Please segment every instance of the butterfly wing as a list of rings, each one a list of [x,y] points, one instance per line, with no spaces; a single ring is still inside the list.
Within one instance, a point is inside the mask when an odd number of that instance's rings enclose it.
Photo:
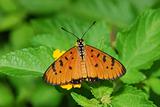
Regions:
[[[87,78],[92,79],[98,78],[99,79],[115,79],[123,75],[125,72],[126,71],[123,65],[117,60],[111,56],[91,46],[87,45],[85,47],[86,56],[85,54],[85,58],[83,61],[79,54],[77,47],[74,47],[69,50],[66,52],[59,58],[53,63],[51,65],[44,74],[44,79],[49,83],[55,85],[61,85],[70,83],[74,84],[78,84],[79,83],[83,80]]]
[[[117,60],[111,56],[91,46],[87,45],[85,46],[86,54],[86,60],[87,72],[88,78],[92,78],[105,79],[110,79],[112,80],[117,78],[123,75],[126,71],[123,65]]]
[[[78,83],[80,78],[82,78],[81,67],[80,63],[81,61],[77,48],[78,47],[74,47],[70,49],[66,52],[59,58],[53,63],[50,66],[44,74],[44,76],[43,76],[46,81],[47,82],[54,85],[61,85],[69,83],[76,83],[76,82]],[[77,69],[78,68],[80,69]]]

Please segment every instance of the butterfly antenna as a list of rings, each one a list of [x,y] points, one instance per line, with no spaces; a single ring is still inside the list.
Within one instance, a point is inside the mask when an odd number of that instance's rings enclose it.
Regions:
[[[94,24],[95,26],[96,21],[94,21],[89,27],[83,34],[81,38],[83,38],[85,35],[90,29]]]
[[[71,34],[78,39],[79,39],[75,34],[69,31],[62,27],[61,28],[61,29]]]

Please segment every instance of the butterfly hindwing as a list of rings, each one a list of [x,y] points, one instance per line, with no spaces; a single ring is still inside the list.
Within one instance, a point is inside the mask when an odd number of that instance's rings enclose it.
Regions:
[[[86,54],[86,63],[88,76],[89,78],[93,78],[97,77],[99,79],[112,79],[112,80],[117,78],[121,76],[125,73],[125,69],[123,65],[117,60],[111,56],[91,46],[87,45],[85,46]]]
[[[73,80],[79,80],[77,79],[81,78],[81,73],[80,69],[76,69],[79,68],[80,68],[80,57],[77,50],[77,47],[74,47],[72,48],[66,52],[59,58],[53,63],[50,66],[47,70],[44,75],[45,80],[49,83],[52,84],[57,85],[70,83]]]

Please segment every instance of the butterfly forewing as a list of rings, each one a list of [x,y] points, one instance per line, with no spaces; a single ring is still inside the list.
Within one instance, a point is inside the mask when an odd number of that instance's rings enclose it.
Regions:
[[[115,79],[121,76],[125,73],[125,69],[123,65],[117,60],[111,56],[91,46],[87,45],[85,46],[86,54],[86,62],[88,78],[93,78],[97,77],[99,79]]]
[[[77,83],[75,84],[79,83],[79,81],[83,78],[82,73],[83,72],[81,72],[83,68],[81,66],[81,62],[83,62],[79,55],[77,47],[74,47],[70,49],[59,58],[52,64],[51,65],[45,73],[44,76],[45,79],[48,83],[56,85],[60,85],[70,83]]]

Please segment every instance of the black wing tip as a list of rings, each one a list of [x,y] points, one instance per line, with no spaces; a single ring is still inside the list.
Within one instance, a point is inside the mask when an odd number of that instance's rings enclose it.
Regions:
[[[126,71],[126,69],[122,64],[122,67],[121,72],[122,70],[121,74],[117,75],[117,77],[106,79],[107,80],[114,80],[118,79],[124,75],[125,75]]]
[[[117,78],[114,79],[117,79],[123,76],[123,74],[124,76],[126,72],[126,68],[122,65],[122,73],[120,75],[119,74]]]
[[[126,72],[126,69],[122,64],[122,74],[123,76]]]

